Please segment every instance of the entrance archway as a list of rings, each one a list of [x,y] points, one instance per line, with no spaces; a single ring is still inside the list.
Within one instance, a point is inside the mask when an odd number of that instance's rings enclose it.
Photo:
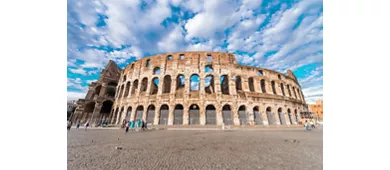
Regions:
[[[274,117],[272,113],[271,107],[267,107],[266,109],[266,113],[269,125],[274,125],[275,124]]]
[[[278,111],[279,120],[281,125],[282,125],[286,124],[284,114],[282,111],[282,108],[279,108]]]
[[[291,111],[289,108],[287,111],[289,118],[290,123],[292,126],[293,122],[293,118],[291,112]]]
[[[243,105],[239,107],[238,112],[239,119],[240,123],[240,125],[245,125],[249,124],[248,117],[247,119],[246,107]]]
[[[136,111],[135,120],[139,120],[138,119],[142,120],[143,115],[143,111],[144,109],[142,105],[141,105],[137,107]]]
[[[150,104],[148,108],[147,115],[146,122],[149,123],[153,124],[154,123],[155,111],[155,107],[152,103],[151,106]]]
[[[233,125],[233,113],[232,113],[230,105],[227,104],[223,106],[222,111],[223,123],[226,125]]]
[[[189,111],[189,124],[191,125],[195,125],[200,124],[200,120],[199,122],[200,117],[199,106],[195,104],[194,104],[190,106]]]
[[[253,108],[254,121],[256,125],[262,124],[262,120],[261,115],[259,111],[259,107],[257,106]]]
[[[206,124],[208,124],[215,125],[216,123],[216,108],[212,105],[208,105],[206,108]]]
[[[84,109],[85,121],[88,121],[91,117],[95,107],[95,102],[91,102],[87,104],[86,104]]]
[[[169,109],[168,105],[165,104],[161,106],[160,110],[159,123],[160,125],[164,125],[168,124]]]
[[[182,105],[181,104],[177,104],[174,109],[174,120],[173,124],[177,125],[181,125],[183,122],[183,109],[184,109]]]
[[[102,105],[102,107],[100,113],[100,121],[104,122],[105,121],[107,120],[112,109],[113,102],[109,100],[105,101],[104,101]]]
[[[130,121],[131,116],[132,112],[132,107],[128,107],[126,115],[126,119],[125,117],[126,121]]]

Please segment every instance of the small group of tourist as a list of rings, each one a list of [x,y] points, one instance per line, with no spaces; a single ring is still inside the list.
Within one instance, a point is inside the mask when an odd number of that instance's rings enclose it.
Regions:
[[[305,120],[305,122],[304,126],[306,129],[306,131],[310,131],[311,129],[315,129],[316,128],[314,123],[312,119],[309,124],[307,120]],[[310,123],[310,127],[309,125]]]
[[[132,132],[134,130],[147,130],[147,123],[140,119],[138,119],[134,121],[127,121],[127,123],[125,125],[125,133],[127,133],[131,128]]]

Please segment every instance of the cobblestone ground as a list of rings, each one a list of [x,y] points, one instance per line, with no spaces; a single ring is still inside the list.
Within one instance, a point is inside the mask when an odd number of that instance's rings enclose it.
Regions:
[[[123,130],[110,130],[106,129],[96,130],[89,130],[86,132],[82,129],[72,129],[68,132],[67,147],[68,169],[87,169],[96,170],[100,169],[104,170],[115,169],[180,169],[178,170],[190,169],[276,169],[313,170],[322,169],[323,151],[322,130],[316,129],[310,132],[306,132],[303,130],[277,130],[237,131],[189,131],[165,130],[141,132],[131,132],[124,134]],[[121,146],[123,149],[116,149],[115,146]]]

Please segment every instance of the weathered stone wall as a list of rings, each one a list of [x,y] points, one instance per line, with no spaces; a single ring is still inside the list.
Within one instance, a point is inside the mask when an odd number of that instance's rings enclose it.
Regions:
[[[152,125],[165,124],[171,125],[176,124],[188,125],[193,123],[203,125],[207,123],[220,125],[223,123],[228,124],[230,118],[234,125],[247,124],[251,125],[260,124],[264,125],[275,124],[296,124],[300,112],[305,103],[301,88],[292,72],[287,70],[287,75],[271,70],[239,65],[233,54],[221,52],[177,52],[143,58],[127,66],[121,72],[112,113],[112,123],[121,123],[124,119],[133,121],[142,114],[142,119],[151,121]],[[191,75],[198,75],[200,80],[199,90],[194,91],[190,90]],[[210,86],[206,87],[205,76],[214,76]],[[180,75],[184,76],[184,87],[178,88],[180,80]],[[205,72],[205,66],[212,66],[212,72]],[[153,79],[159,79],[158,87],[154,87]],[[229,105],[231,112],[222,109],[225,105]],[[176,105],[181,105],[184,109],[175,109]],[[220,81],[222,76],[226,76],[224,81]],[[147,117],[150,113],[154,118]],[[159,68],[159,74],[154,73]],[[261,83],[262,79],[264,84],[262,89]],[[267,117],[267,108],[270,110]],[[162,105],[166,105],[161,111]],[[165,109],[167,105],[169,110]]]

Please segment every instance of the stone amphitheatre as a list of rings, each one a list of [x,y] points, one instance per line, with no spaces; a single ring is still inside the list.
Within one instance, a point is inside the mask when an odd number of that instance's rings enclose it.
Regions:
[[[140,59],[128,65],[122,70],[111,60],[101,74],[99,80],[90,84],[88,92],[85,98],[78,101],[78,106],[72,118],[73,123],[78,121],[96,123],[106,122],[119,125],[125,120],[130,121],[142,119],[151,125],[178,126],[206,126],[210,125],[217,126],[225,125],[238,126],[288,126],[295,125],[301,121],[300,115],[304,112],[307,106],[299,84],[294,74],[289,69],[286,74],[268,69],[239,65],[233,54],[222,52],[174,52],[176,53],[161,54]]]

